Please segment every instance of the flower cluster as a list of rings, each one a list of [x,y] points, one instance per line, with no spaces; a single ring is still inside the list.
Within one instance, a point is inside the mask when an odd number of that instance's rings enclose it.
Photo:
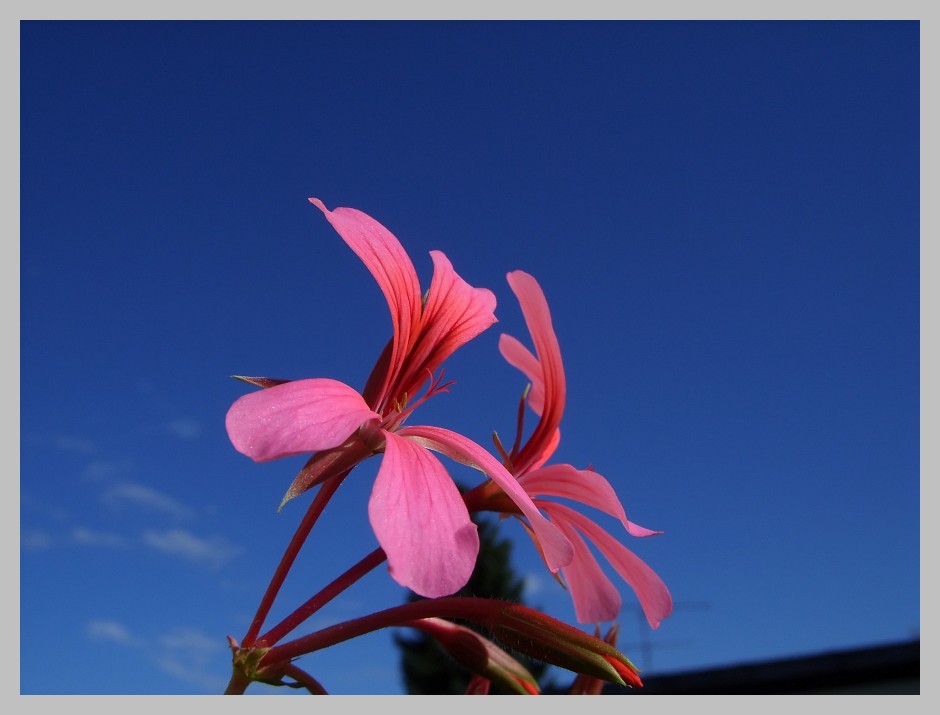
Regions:
[[[641,686],[636,669],[611,643],[525,607],[489,599],[453,597],[467,582],[476,564],[481,542],[470,514],[487,511],[516,517],[534,541],[545,564],[569,589],[580,624],[616,620],[621,608],[620,594],[593,556],[585,540],[591,541],[635,592],[653,629],[672,611],[671,595],[654,571],[593,520],[550,497],[571,500],[614,516],[630,535],[643,537],[658,533],[630,522],[610,483],[594,470],[548,463],[558,446],[566,388],[560,350],[545,297],[535,278],[519,270],[508,274],[509,285],[518,299],[535,348],[534,354],[513,337],[501,335],[499,347],[504,359],[522,372],[530,385],[519,409],[519,433],[509,451],[497,439],[495,455],[468,437],[440,426],[406,424],[420,405],[451,386],[443,381],[442,365],[452,353],[496,323],[494,293],[463,281],[442,251],[432,251],[433,276],[423,296],[414,265],[395,235],[369,215],[351,208],[328,210],[320,199],[310,199],[372,274],[389,305],[393,333],[361,391],[329,377],[291,380],[238,376],[259,389],[237,398],[225,418],[232,446],[258,463],[301,454],[311,455],[286,492],[281,505],[315,487],[319,488],[277,568],[243,641],[230,638],[234,673],[227,693],[242,693],[251,681],[306,687],[312,693],[326,693],[322,685],[292,663],[297,657],[379,628],[394,626],[417,629],[432,637],[474,676],[468,692],[488,693],[491,681],[517,693],[538,693],[537,681],[504,648],[509,648],[580,673],[576,692],[594,692],[596,679]],[[366,508],[379,547],[263,635],[260,630],[300,548],[339,485],[359,463],[376,455],[381,460]],[[390,577],[423,598],[284,642],[286,635],[373,568],[387,560]],[[464,494],[459,490],[439,455],[481,471],[485,480]],[[539,419],[531,435],[523,441],[522,426],[526,405]],[[456,622],[462,620],[488,630],[492,640]]]

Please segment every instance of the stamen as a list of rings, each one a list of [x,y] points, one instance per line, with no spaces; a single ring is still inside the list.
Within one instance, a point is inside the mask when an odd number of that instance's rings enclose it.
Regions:
[[[426,369],[430,378],[429,386],[425,394],[411,405],[407,406],[407,395],[403,395],[401,402],[396,399],[395,404],[396,414],[389,415],[383,423],[383,428],[390,431],[395,429],[400,426],[415,409],[433,396],[441,392],[447,392],[449,387],[457,381],[442,382],[444,373],[443,369],[436,378],[430,371]]]
[[[503,466],[507,468],[507,470],[511,471],[511,461],[510,457],[506,452],[496,432],[494,431],[492,436],[494,444],[496,448],[503,460]]]

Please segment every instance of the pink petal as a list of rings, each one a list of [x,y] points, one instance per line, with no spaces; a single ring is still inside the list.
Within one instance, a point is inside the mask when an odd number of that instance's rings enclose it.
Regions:
[[[341,237],[360,258],[376,280],[386,299],[391,312],[394,335],[388,368],[377,401],[387,397],[399,397],[384,394],[395,374],[400,370],[410,345],[417,335],[421,313],[421,291],[414,265],[398,240],[388,229],[367,214],[352,208],[338,208],[330,212],[318,198],[309,198],[310,202],[319,208]]]
[[[512,365],[524,373],[531,383],[527,399],[529,406],[537,415],[542,416],[545,402],[545,385],[542,376],[542,368],[536,357],[514,337],[504,334],[499,338],[499,349],[504,358]],[[539,468],[554,454],[560,442],[560,430],[556,428],[553,432],[548,432],[548,424],[539,437],[539,443],[525,446],[528,457],[518,456],[514,470],[517,474]],[[532,437],[539,433],[537,429]]]
[[[421,320],[420,334],[407,358],[407,368],[400,384],[394,391],[399,394],[415,395],[425,381],[452,353],[496,322],[494,312],[496,305],[495,295],[487,289],[472,287],[455,272],[449,259],[441,251],[430,251],[434,270]]]
[[[390,575],[400,584],[425,597],[434,598],[453,594],[467,583],[474,567],[479,549],[479,536],[459,492],[443,465],[426,448],[392,433],[386,433],[386,450],[374,484],[368,507],[369,519],[375,533],[388,558]]]
[[[664,532],[660,530],[652,530],[637,524],[629,520],[625,520],[624,525],[630,535],[637,537],[644,537],[663,534]]]
[[[621,597],[617,589],[600,567],[589,548],[574,528],[553,511],[552,504],[541,504],[554,522],[572,543],[574,548],[574,557],[571,563],[561,570],[571,596],[578,623],[595,623],[614,620],[619,615],[622,605]]]
[[[634,536],[641,537],[660,534],[664,532],[650,530],[631,522],[627,519],[622,505],[613,488],[605,478],[593,470],[579,470],[568,464],[556,464],[534,470],[519,477],[519,482],[530,496],[552,496],[570,499],[598,509],[620,520],[629,533]]]
[[[614,490],[606,479],[592,470],[579,470],[568,464],[553,464],[527,473],[519,477],[519,482],[531,496],[552,496],[574,500],[599,509],[621,520],[626,521],[624,510]]]
[[[559,345],[553,327],[547,302],[539,284],[531,275],[519,270],[507,274],[507,280],[518,299],[535,346],[535,353],[541,366],[544,388],[543,409],[539,423],[529,440],[523,448],[514,463],[515,473],[522,473],[544,463],[551,454],[549,450],[563,415],[566,396],[566,383]]]
[[[554,519],[561,518],[575,526],[593,542],[609,561],[620,576],[629,584],[636,594],[651,627],[655,629],[659,627],[661,621],[671,613],[673,607],[671,595],[663,582],[650,567],[590,519],[560,504],[553,504],[551,512]]]
[[[499,340],[498,345],[500,352],[509,364],[518,369],[526,376],[531,386],[527,399],[530,407],[537,415],[541,416],[544,408],[544,384],[541,366],[535,356],[517,339],[507,334],[501,334]]]
[[[332,448],[341,444],[366,421],[381,417],[368,407],[359,393],[344,383],[330,379],[303,379],[289,382],[247,394],[237,399],[226,415],[226,428],[231,441],[237,450],[259,463],[296,454],[314,452]]]
[[[559,529],[545,518],[516,480],[504,467],[483,448],[464,436],[446,429],[428,426],[413,426],[400,429],[397,434],[409,437],[430,449],[440,452],[457,461],[483,471],[509,496],[527,518],[539,540],[546,563],[553,573],[572,561],[573,553],[572,545]]]

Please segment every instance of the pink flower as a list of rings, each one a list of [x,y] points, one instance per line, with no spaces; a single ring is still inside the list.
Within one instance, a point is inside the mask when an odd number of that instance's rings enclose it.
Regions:
[[[654,629],[672,612],[672,599],[662,580],[641,560],[592,520],[569,507],[542,497],[555,497],[572,500],[600,510],[618,519],[630,535],[642,537],[660,533],[637,525],[627,519],[622,504],[608,481],[592,469],[579,470],[569,464],[545,465],[557,448],[560,437],[559,427],[565,406],[566,386],[560,350],[545,297],[537,281],[521,270],[508,274],[507,278],[520,303],[536,352],[535,356],[516,339],[505,334],[500,337],[500,351],[508,362],[523,372],[530,382],[527,404],[540,418],[530,438],[521,446],[519,436],[509,454],[502,450],[506,466],[526,492],[571,542],[574,548],[574,558],[561,571],[572,596],[578,622],[584,623],[608,621],[618,617],[622,604],[618,590],[602,570],[583,537],[592,542],[636,593],[649,623]],[[514,505],[501,496],[493,484],[485,484],[468,494],[466,500],[472,509],[493,509],[510,513],[518,513]],[[539,534],[534,532],[535,543],[545,553]],[[520,405],[519,431],[520,435],[523,409]]]
[[[495,296],[486,289],[474,288],[457,275],[443,252],[431,251],[434,272],[424,304],[414,266],[399,242],[386,228],[363,212],[348,207],[328,211],[319,199],[311,199],[372,274],[386,298],[392,315],[393,335],[361,393],[341,382],[323,377],[285,382],[255,378],[246,380],[266,388],[240,397],[231,407],[226,418],[227,431],[235,448],[258,463],[301,453],[316,452],[294,483],[285,500],[381,451],[383,455],[368,505],[369,520],[388,558],[390,575],[400,584],[430,598],[452,594],[468,582],[479,550],[478,534],[460,494],[442,463],[429,450],[437,451],[481,470],[500,486],[526,517],[545,545],[547,565],[556,571],[572,559],[572,546],[558,528],[549,522],[506,469],[482,448],[460,434],[436,427],[403,427],[404,421],[420,403],[448,387],[432,376],[449,355],[494,323]],[[412,401],[429,378],[433,378],[424,396]]]

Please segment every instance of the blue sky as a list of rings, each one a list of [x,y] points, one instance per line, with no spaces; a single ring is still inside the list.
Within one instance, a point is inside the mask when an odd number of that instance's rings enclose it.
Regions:
[[[495,348],[500,332],[529,340],[504,274],[521,268],[538,278],[551,306],[569,381],[559,461],[594,467],[613,483],[631,519],[664,535],[624,541],[664,578],[677,611],[655,633],[640,622],[625,584],[620,646],[649,675],[907,640],[920,633],[919,23],[913,22],[29,22],[21,24],[20,263],[20,689],[21,693],[219,693],[229,677],[228,634],[240,639],[310,495],[276,510],[303,457],[257,465],[233,450],[224,430],[224,414],[247,387],[228,376],[331,377],[361,387],[390,332],[387,308],[370,275],[306,198],[364,210],[397,234],[427,287],[433,249],[443,250],[465,280],[496,292],[498,324],[460,350],[445,366],[454,388],[421,408],[419,422],[450,427],[488,445],[490,432],[511,433],[522,380]],[[374,464],[347,479],[303,552],[272,616],[284,614],[377,545],[365,515]],[[332,693],[402,693],[392,633],[383,631],[301,661]],[[506,528],[529,603],[573,623],[573,609],[518,528]],[[382,567],[317,616],[309,629],[402,603],[406,596]]]

